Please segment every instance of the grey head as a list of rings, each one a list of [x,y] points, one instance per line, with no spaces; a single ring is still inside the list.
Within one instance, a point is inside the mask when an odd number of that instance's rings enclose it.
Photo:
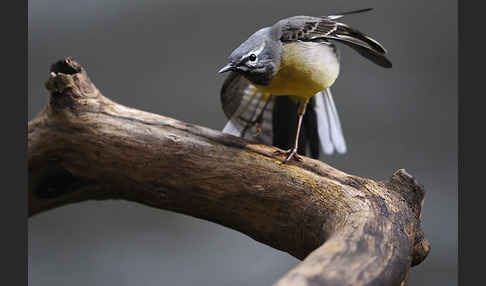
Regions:
[[[253,34],[237,48],[232,52],[228,59],[228,64],[218,71],[221,73],[229,71],[233,71],[241,74],[250,81],[259,85],[266,85],[270,82],[277,71],[278,71],[281,59],[281,55],[282,51],[278,33],[275,33],[271,27],[266,27],[259,30]]]

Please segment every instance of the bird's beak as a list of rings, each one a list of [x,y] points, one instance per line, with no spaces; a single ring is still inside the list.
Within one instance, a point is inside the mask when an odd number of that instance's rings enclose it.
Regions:
[[[234,65],[233,67],[232,63],[229,63],[227,64],[218,71],[218,73],[223,73],[234,69]]]

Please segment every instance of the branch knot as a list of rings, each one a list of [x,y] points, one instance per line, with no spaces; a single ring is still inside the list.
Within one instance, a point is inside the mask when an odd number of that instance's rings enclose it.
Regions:
[[[70,57],[68,57],[51,65],[50,72],[50,78],[46,81],[45,86],[51,93],[50,106],[56,109],[61,109],[65,107],[72,107],[77,103],[75,102],[82,98],[97,97],[99,94],[96,88],[89,78],[82,66]]]

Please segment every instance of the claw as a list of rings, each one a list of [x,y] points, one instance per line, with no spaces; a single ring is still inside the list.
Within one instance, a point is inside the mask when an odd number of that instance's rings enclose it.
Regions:
[[[254,137],[255,135],[255,137],[260,135],[262,132],[262,124],[260,121],[256,127],[256,131],[253,135]]]
[[[299,155],[297,154],[297,150],[295,149],[289,149],[289,150],[282,151],[284,150],[278,150],[274,151],[275,154],[282,155],[287,155],[286,159],[283,162],[282,160],[282,164],[283,164],[289,161],[293,158],[297,161],[302,162],[303,160],[303,158]]]

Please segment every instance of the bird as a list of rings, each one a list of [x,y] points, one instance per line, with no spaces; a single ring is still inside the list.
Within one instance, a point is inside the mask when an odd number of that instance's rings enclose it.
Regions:
[[[275,153],[286,156],[282,163],[292,160],[302,161],[300,154],[309,154],[313,158],[319,158],[320,150],[327,154],[346,153],[347,149],[339,117],[330,88],[336,80],[340,71],[340,53],[335,43],[343,44],[351,48],[370,61],[384,68],[392,68],[392,63],[387,57],[387,50],[377,41],[368,35],[337,20],[347,15],[371,11],[372,7],[324,16],[295,16],[279,20],[271,26],[259,29],[232,51],[226,64],[217,72],[222,73],[229,72],[223,83],[220,94],[221,104],[228,121],[221,132],[282,148]]]

